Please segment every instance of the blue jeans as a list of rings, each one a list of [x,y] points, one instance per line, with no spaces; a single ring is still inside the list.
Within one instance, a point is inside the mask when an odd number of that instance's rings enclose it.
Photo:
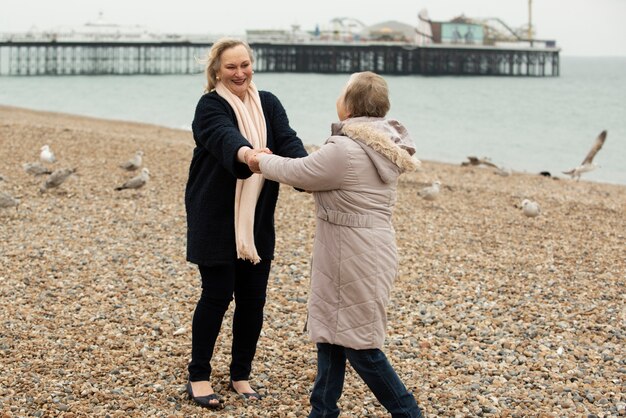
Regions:
[[[339,409],[337,403],[342,393],[347,359],[351,365],[367,385],[379,401],[393,417],[401,417],[422,418],[422,413],[413,396],[406,388],[381,350],[375,349],[357,350],[326,343],[318,343],[317,365],[318,369],[310,400],[312,408],[309,418],[335,418],[339,416]]]

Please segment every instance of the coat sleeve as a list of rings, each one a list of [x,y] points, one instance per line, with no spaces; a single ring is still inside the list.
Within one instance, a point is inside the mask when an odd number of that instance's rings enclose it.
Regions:
[[[274,139],[274,146],[272,150],[273,153],[281,156],[295,158],[304,157],[308,154],[301,139],[297,135],[296,131],[291,128],[286,111],[277,97],[268,92],[263,91],[264,112],[268,113],[269,124],[268,128],[270,129]]]
[[[192,126],[193,135],[197,145],[212,156],[228,171],[237,178],[249,178],[252,174],[246,164],[240,163],[237,159],[237,151],[243,146],[253,147],[241,134],[229,104],[215,93],[208,93],[201,97],[197,105]]]
[[[331,138],[318,150],[303,158],[293,158],[283,157],[273,154],[261,154],[259,158],[261,170],[265,178],[287,184],[308,191],[326,191],[340,188],[344,180],[348,167],[349,162],[347,149]]]

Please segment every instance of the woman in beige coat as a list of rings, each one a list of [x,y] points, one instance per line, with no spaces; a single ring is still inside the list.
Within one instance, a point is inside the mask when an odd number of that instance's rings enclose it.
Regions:
[[[383,78],[370,72],[352,74],[337,102],[337,111],[340,122],[332,125],[332,135],[319,150],[304,158],[293,159],[267,154],[258,154],[258,165],[265,178],[294,186],[312,192],[315,200],[317,221],[313,253],[311,286],[308,307],[308,333],[318,348],[318,371],[311,397],[311,417],[335,417],[339,415],[337,402],[341,395],[347,359],[386,409],[395,417],[421,417],[421,412],[413,396],[405,387],[381,350],[386,332],[386,311],[398,264],[394,229],[392,225],[392,213],[396,200],[397,179],[403,172],[415,170],[417,162],[410,156],[416,151],[405,128],[398,122],[384,118],[390,107],[387,84]]]

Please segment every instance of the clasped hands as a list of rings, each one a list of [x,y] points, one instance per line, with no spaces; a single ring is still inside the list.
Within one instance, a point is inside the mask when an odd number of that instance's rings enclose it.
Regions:
[[[244,156],[244,161],[248,166],[250,170],[254,173],[261,173],[258,156],[261,154],[272,154],[272,151],[268,148],[263,148],[259,149],[249,149],[245,151]]]

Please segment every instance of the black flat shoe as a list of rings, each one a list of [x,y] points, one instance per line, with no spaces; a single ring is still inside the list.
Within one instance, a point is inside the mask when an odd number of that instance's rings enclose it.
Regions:
[[[241,393],[236,390],[233,384],[233,383],[232,379],[229,384],[229,389],[241,396],[246,400],[252,399],[256,400],[260,400],[262,399],[262,395],[256,392],[248,393]]]
[[[194,396],[192,387],[191,382],[188,381],[186,387],[187,393],[190,399],[200,406],[205,408],[218,409],[222,407],[222,399],[218,395],[214,393],[209,395],[203,396],[197,396],[199,397]]]

